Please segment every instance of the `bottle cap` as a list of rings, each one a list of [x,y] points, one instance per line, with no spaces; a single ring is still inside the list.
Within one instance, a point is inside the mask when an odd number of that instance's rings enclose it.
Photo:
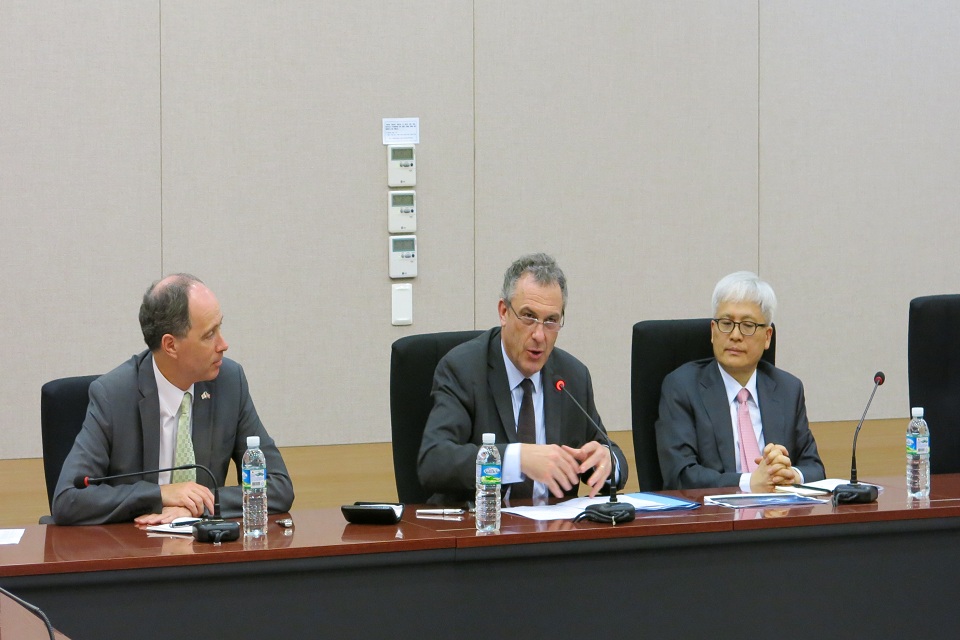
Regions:
[[[259,448],[260,444],[260,440],[259,436],[248,436],[246,441],[247,443],[247,448],[250,449]]]
[[[495,444],[495,434],[491,433],[484,433],[482,436],[482,441],[484,445],[490,445]]]
[[[913,407],[911,410],[911,414],[913,418],[922,418],[924,414],[924,407]]]

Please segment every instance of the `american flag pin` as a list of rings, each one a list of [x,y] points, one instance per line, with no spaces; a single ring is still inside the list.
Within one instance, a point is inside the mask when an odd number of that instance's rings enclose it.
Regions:
[[[205,391],[201,394],[201,399],[205,400],[210,399],[211,396],[209,392]]]

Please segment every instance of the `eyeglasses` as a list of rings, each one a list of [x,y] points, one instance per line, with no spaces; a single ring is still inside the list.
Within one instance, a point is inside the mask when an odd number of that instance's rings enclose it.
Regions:
[[[737,322],[725,318],[713,319],[721,333],[731,334],[735,327],[739,327],[740,333],[745,337],[753,336],[759,328],[767,327],[769,325],[762,323],[758,323],[751,321],[743,321]]]
[[[521,316],[514,310],[511,303],[507,301],[507,306],[514,314],[522,324],[528,327],[533,327],[537,324],[542,325],[544,331],[556,333],[563,327],[564,320],[562,317],[560,321],[549,320],[544,321],[531,314],[526,312]]]

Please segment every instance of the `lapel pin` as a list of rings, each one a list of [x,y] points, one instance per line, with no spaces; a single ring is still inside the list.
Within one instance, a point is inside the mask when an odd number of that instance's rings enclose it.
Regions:
[[[205,391],[201,394],[201,399],[205,400],[210,399],[211,396],[209,392]]]

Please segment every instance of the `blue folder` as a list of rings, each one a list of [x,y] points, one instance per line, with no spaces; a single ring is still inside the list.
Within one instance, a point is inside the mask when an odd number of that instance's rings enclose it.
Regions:
[[[636,499],[654,502],[659,506],[653,507],[637,507],[637,511],[656,511],[679,510],[690,510],[700,508],[700,503],[668,496],[652,493],[637,492],[626,495]]]

